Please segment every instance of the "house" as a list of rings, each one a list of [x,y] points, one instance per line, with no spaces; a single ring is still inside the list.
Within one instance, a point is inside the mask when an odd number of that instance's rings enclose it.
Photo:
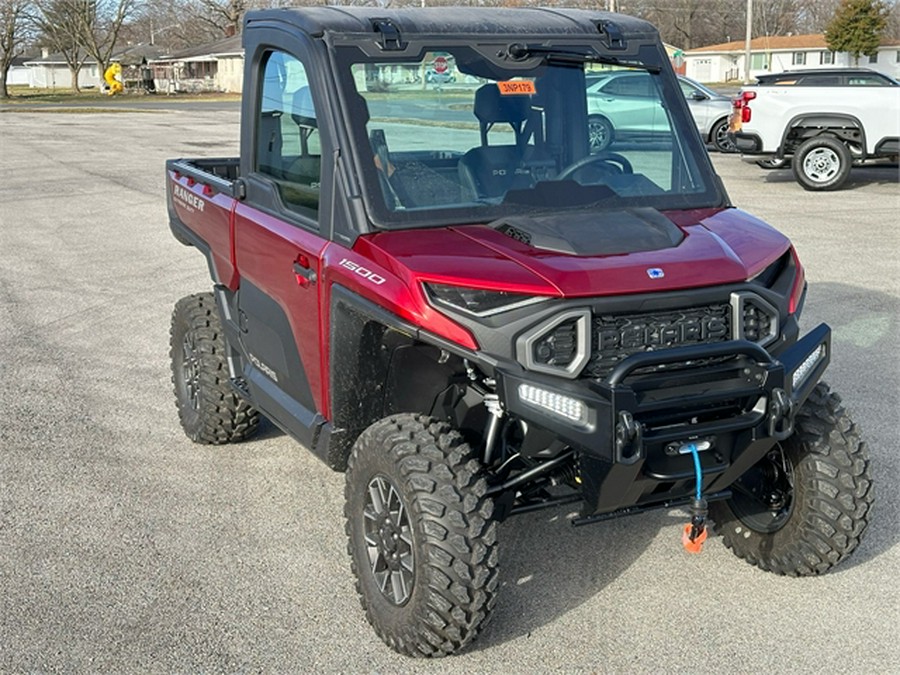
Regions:
[[[131,89],[148,88],[148,83],[152,82],[152,73],[148,63],[152,60],[159,58],[165,53],[164,49],[152,44],[138,43],[129,45],[113,54],[110,61],[119,63],[122,67],[122,80],[126,90]]]
[[[29,70],[25,63],[33,57],[19,56],[15,56],[12,60],[7,76],[7,86],[26,86],[30,84],[29,74]]]
[[[44,48],[40,57],[27,60],[23,65],[29,69],[29,86],[33,88],[66,89],[72,89],[72,74],[64,57],[59,53],[51,54],[48,49]],[[95,60],[85,55],[83,65],[78,74],[78,85],[80,89],[100,87],[102,76]]]
[[[187,49],[147,61],[152,70],[157,92],[183,92],[220,91],[241,92],[243,72],[243,51],[240,34],[213,43]]]
[[[874,55],[860,57],[858,65],[848,53],[830,51],[822,34],[771,36],[758,37],[751,40],[750,77],[761,74],[790,70],[842,66],[865,66],[894,78],[900,77],[900,40],[884,40]],[[734,41],[690,50],[684,53],[686,76],[702,82],[722,82],[744,79],[745,41]]]

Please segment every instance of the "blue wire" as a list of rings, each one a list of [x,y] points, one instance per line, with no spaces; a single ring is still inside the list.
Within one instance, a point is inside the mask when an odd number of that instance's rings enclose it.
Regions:
[[[699,500],[702,498],[702,469],[700,461],[698,449],[696,443],[690,443],[685,447],[692,453],[696,478],[696,499]]]

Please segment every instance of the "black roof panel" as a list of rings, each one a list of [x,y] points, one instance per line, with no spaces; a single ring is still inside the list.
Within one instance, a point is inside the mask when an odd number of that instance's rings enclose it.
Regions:
[[[626,37],[657,37],[657,30],[652,24],[629,16],[600,11],[538,8],[499,8],[439,7],[400,9],[382,9],[367,7],[347,7],[325,6],[252,11],[245,14],[245,26],[257,22],[277,21],[291,24],[312,35],[322,35],[328,33],[355,34],[369,34],[373,33],[372,22],[379,19],[388,20],[403,34],[408,35],[557,35],[561,36],[584,35],[598,36],[597,21],[612,21]]]

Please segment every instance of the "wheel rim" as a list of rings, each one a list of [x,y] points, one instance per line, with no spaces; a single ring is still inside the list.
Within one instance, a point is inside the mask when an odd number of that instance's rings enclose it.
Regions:
[[[187,333],[184,337],[182,345],[182,378],[184,382],[186,393],[191,409],[195,411],[199,410],[200,384],[200,374],[201,370],[200,359],[200,355],[193,337],[192,333]]]
[[[386,599],[395,605],[404,605],[410,597],[415,581],[412,533],[407,509],[393,483],[386,477],[380,475],[373,478],[368,484],[366,501],[363,512],[366,549],[371,571],[379,589]]]
[[[610,130],[607,124],[601,120],[594,120],[589,122],[588,128],[589,132],[589,146],[591,152],[599,152],[608,146],[611,140],[610,135]]]
[[[720,152],[727,153],[731,152],[735,150],[735,146],[728,137],[728,124],[722,124],[717,127],[715,135],[714,143],[716,147]]]
[[[761,460],[732,485],[733,495],[729,503],[736,516],[749,528],[764,533],[772,533],[782,528],[790,518],[793,509],[794,481],[793,470],[781,444],[778,444]]]
[[[828,148],[816,148],[808,153],[803,160],[803,168],[804,172],[809,179],[815,182],[826,182],[835,176],[840,171],[840,159],[836,152]]]

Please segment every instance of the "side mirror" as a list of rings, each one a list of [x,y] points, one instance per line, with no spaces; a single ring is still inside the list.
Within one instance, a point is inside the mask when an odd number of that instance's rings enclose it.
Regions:
[[[700,91],[695,91],[691,94],[690,98],[695,101],[703,101],[709,98],[707,95]]]

